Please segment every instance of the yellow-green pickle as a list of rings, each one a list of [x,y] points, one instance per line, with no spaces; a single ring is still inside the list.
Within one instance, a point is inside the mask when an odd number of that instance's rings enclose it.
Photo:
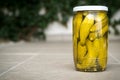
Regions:
[[[97,72],[104,71],[106,68],[107,64],[108,42],[108,19],[107,14],[108,8],[105,6],[76,6],[78,7],[74,7],[73,10],[75,13],[73,19],[73,48],[74,62],[76,70],[86,72]]]

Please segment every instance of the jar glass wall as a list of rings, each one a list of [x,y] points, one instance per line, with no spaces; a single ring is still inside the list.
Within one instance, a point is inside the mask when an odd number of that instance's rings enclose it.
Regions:
[[[100,71],[104,71],[106,69],[107,61],[108,39],[108,22],[107,11],[103,10],[85,10],[79,11],[79,10],[75,12],[73,19],[73,49],[74,61],[76,70],[83,71],[96,72]]]

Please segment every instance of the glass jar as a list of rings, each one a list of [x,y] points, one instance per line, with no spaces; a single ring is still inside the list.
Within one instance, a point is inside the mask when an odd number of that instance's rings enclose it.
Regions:
[[[89,72],[95,72],[104,71],[106,68],[107,62],[108,44],[108,19],[107,14],[108,8],[105,6],[76,6],[78,7],[74,7],[73,10],[75,13],[73,19],[73,49],[74,61],[76,70],[80,71]]]

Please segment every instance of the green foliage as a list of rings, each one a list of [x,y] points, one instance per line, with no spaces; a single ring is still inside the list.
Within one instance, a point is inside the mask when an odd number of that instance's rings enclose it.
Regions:
[[[36,36],[35,34],[39,35],[38,36],[42,35],[45,40],[44,28],[45,29],[48,25],[48,24],[54,21],[58,21],[64,25],[66,25],[67,21],[68,21],[69,17],[73,15],[73,10],[72,12],[73,7],[80,5],[105,5],[109,7],[109,11],[108,14],[110,19],[114,13],[119,9],[119,6],[120,0],[85,0],[19,0],[21,1],[15,0],[0,0],[0,39],[10,40],[17,41],[22,39],[26,40],[30,40],[31,36],[35,35]],[[39,12],[43,7],[46,11],[44,15],[40,15]],[[61,13],[62,19],[63,20],[59,20],[58,15],[58,13]],[[115,29],[116,24],[112,23],[110,24],[114,26],[113,28]],[[114,21],[118,24],[120,24],[119,21]],[[39,31],[38,33],[38,29],[41,29],[40,33]],[[118,34],[117,32],[116,34]]]

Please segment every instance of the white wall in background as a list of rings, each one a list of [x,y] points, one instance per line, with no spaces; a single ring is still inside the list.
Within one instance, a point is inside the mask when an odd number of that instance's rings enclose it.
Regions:
[[[61,23],[57,22],[56,21],[49,24],[45,31],[46,36],[46,40],[49,41],[67,41],[65,40],[70,41],[72,40],[72,17],[70,17],[69,22],[68,20],[67,26],[62,25]]]
[[[114,17],[110,20],[112,21],[116,20],[120,20],[120,10],[119,10],[112,16]],[[120,25],[118,25],[116,26],[119,31],[120,31]],[[109,30],[113,31],[113,35],[114,33],[115,32],[111,29]]]
[[[118,10],[113,16],[112,20],[119,20],[120,18],[120,10]]]
[[[72,17],[70,17],[69,22],[68,20],[67,26],[62,25],[61,23],[57,22],[56,21],[49,24],[45,31],[45,34],[48,35],[59,35],[68,34],[72,34]]]

